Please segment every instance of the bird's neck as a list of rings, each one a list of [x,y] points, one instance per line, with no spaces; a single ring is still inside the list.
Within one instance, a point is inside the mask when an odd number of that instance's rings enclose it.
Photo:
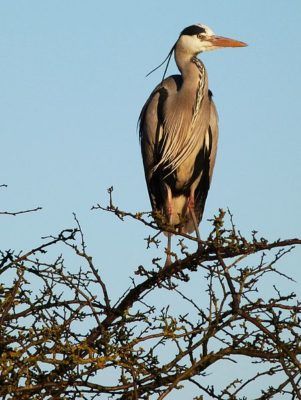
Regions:
[[[183,81],[183,89],[190,89],[194,88],[198,86],[200,81],[206,79],[206,73],[205,68],[202,62],[196,57],[179,49],[175,48],[175,60],[178,67],[182,75]]]
[[[177,53],[177,50],[175,53],[175,59],[178,67],[182,75],[183,81],[181,88],[178,93],[178,102],[183,106],[185,105],[186,109],[191,110],[191,126],[193,126],[198,116],[199,112],[204,96],[208,96],[208,83],[207,74],[203,63],[199,59],[188,54],[183,53]]]

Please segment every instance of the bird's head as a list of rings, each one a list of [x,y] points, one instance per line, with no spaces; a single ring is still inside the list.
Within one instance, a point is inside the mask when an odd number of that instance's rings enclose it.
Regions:
[[[192,55],[196,55],[200,53],[205,51],[209,51],[221,48],[230,47],[243,47],[248,45],[243,42],[232,39],[219,36],[216,36],[212,30],[208,26],[201,24],[196,24],[190,26],[186,28],[181,32],[178,40],[175,45],[176,49]]]
[[[201,52],[213,50],[221,48],[230,47],[244,47],[248,45],[243,42],[228,38],[215,35],[213,31],[207,26],[202,24],[195,24],[183,29],[177,41],[173,46],[165,59],[162,63],[147,74],[147,76],[155,71],[167,62],[167,64],[163,76],[163,80],[167,71],[169,63],[173,53],[179,51],[183,54],[184,53],[190,56],[195,56]]]

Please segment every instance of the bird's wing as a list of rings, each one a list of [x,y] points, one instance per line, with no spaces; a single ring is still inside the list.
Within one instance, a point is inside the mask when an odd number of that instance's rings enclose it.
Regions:
[[[164,108],[167,98],[172,94],[177,92],[182,83],[182,79],[180,75],[175,75],[166,79],[154,89],[142,110],[139,119],[139,133],[146,180],[151,203],[154,210],[162,210],[164,202],[162,190],[162,183],[160,177],[159,171],[155,171],[155,167],[161,159],[161,144],[164,133],[163,131],[164,117]]]
[[[155,168],[161,167],[164,177],[169,176],[181,166],[186,165],[190,169],[191,165],[195,160],[196,154],[204,141],[205,135],[209,125],[210,111],[210,101],[208,95],[208,86],[207,75],[204,68],[202,78],[199,82],[197,87],[182,91],[181,89],[175,96],[168,96],[164,109],[165,113],[164,120],[163,138],[160,150],[161,155],[160,160]]]
[[[210,102],[210,117],[208,131],[207,129],[205,140],[205,145],[203,149],[202,156],[203,169],[202,173],[201,178],[196,188],[195,193],[195,212],[199,223],[202,218],[202,216],[213,173],[215,162],[217,150],[218,138],[218,116],[215,105],[213,101],[211,92],[209,92]]]

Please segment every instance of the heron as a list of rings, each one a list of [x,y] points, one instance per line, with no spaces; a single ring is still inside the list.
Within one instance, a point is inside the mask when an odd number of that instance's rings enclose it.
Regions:
[[[215,105],[212,98],[212,93],[208,88],[208,78],[204,63],[196,56],[203,52],[228,47],[245,47],[246,43],[232,39],[215,35],[209,27],[203,24],[194,24],[182,30],[178,39],[171,49],[166,59],[156,68],[152,72],[167,62],[162,81],[155,87],[142,109],[139,119],[139,134],[146,181],[154,217],[158,226],[168,237],[166,252],[167,256],[165,265],[171,265],[171,231],[189,235],[195,231],[199,247],[201,247],[200,233],[198,227],[201,221],[207,196],[210,186],[216,157],[218,140],[218,117]],[[173,54],[180,74],[165,77],[169,62]]]

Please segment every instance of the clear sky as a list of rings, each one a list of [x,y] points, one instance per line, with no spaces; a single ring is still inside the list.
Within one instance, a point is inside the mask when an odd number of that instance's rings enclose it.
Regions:
[[[136,222],[122,223],[112,216],[89,210],[93,204],[107,202],[106,188],[113,185],[116,203],[123,209],[137,211],[150,210],[141,159],[136,126],[140,110],[154,86],[160,81],[163,71],[157,71],[146,79],[146,74],[163,60],[183,28],[196,22],[208,24],[217,34],[248,42],[249,47],[241,49],[226,49],[202,55],[209,75],[209,82],[220,117],[220,138],[217,163],[201,229],[204,237],[209,229],[208,219],[221,207],[231,209],[238,227],[246,234],[255,228],[262,235],[272,239],[301,236],[300,211],[301,183],[300,177],[301,163],[300,99],[301,83],[301,0],[229,0],[225,1],[207,0],[98,1],[92,0],[5,1],[0,0],[0,129],[1,135],[0,184],[7,184],[9,188],[0,190],[0,210],[13,210],[42,206],[43,210],[36,214],[16,217],[1,217],[1,248],[27,249],[38,243],[41,237],[74,225],[72,211],[77,213],[87,237],[88,247],[116,296],[131,283],[128,278],[139,263],[149,264],[156,251],[146,252],[144,238],[150,233]],[[287,258],[284,271],[301,281],[300,252]],[[171,63],[169,74],[176,73],[175,64]]]

